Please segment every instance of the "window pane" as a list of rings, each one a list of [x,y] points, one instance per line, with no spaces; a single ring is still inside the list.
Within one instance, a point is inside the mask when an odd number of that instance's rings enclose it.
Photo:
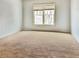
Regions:
[[[41,25],[39,24],[43,24],[43,11],[34,11],[34,24]]]
[[[44,24],[49,25],[54,25],[54,10],[44,10]]]

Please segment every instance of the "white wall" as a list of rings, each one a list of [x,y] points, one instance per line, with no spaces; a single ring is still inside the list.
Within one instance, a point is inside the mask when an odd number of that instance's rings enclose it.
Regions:
[[[72,31],[72,35],[75,37],[73,38],[77,38],[76,39],[79,43],[79,0],[71,0],[71,19]]]
[[[22,15],[21,10],[22,12],[21,4],[21,0],[0,0],[0,38],[8,35],[16,32],[20,30],[21,28]]]
[[[23,21],[24,25],[24,30],[48,30],[55,31],[68,32],[70,31],[70,0],[23,0],[23,4],[24,6],[23,11],[24,9],[23,17],[24,15],[24,23]],[[32,15],[32,4],[35,3],[53,3],[51,2],[56,2],[56,22],[55,26],[34,26],[32,23],[33,20]]]

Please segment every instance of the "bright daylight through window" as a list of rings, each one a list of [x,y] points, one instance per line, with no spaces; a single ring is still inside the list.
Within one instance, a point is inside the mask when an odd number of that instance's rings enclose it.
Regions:
[[[53,4],[36,4],[35,6],[34,4],[33,11],[33,16],[34,24],[37,25],[54,25],[55,23],[54,24],[55,18],[55,5]]]

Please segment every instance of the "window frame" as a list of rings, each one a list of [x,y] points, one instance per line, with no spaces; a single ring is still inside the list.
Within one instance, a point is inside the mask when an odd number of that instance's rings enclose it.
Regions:
[[[56,17],[55,14],[56,16],[56,5],[55,4],[57,3],[53,2],[51,3],[35,3],[32,5],[32,24],[36,26],[55,26],[55,25],[56,19],[55,21]],[[45,20],[44,19],[44,10],[54,10],[54,24],[50,25],[51,24],[44,24]],[[35,25],[34,18],[34,11],[43,11],[43,24],[38,24],[40,25],[36,24]],[[48,8],[41,8],[43,9],[35,8],[34,10],[33,6],[34,7],[38,5],[42,5],[42,6],[48,5],[52,5],[54,7]],[[45,4],[46,5],[44,5],[44,4]]]
[[[42,10],[33,10],[33,24],[36,25],[44,25],[42,24],[35,24],[34,12],[34,11],[44,11]],[[44,17],[44,14],[43,16],[42,20]],[[45,12],[43,12],[43,13],[44,13]],[[42,22],[43,22],[44,21],[42,21]]]
[[[55,23],[55,9],[44,9],[44,11],[47,10],[54,10],[54,16],[53,14],[54,18],[54,23]],[[44,22],[43,24],[46,25],[53,26],[53,24],[45,24],[45,13],[44,16],[44,20],[43,18]],[[54,24],[54,25],[55,25],[55,24]]]
[[[43,11],[41,10],[32,10],[32,24],[35,25],[40,26],[44,24],[35,24],[34,13],[34,11]]]
[[[55,24],[55,9],[42,9],[40,10],[33,10],[33,24],[37,26],[54,26]],[[45,21],[44,17],[45,19],[44,11],[46,10],[54,10],[54,24],[46,24],[44,23]],[[34,11],[43,11],[43,24],[35,24],[34,13]]]

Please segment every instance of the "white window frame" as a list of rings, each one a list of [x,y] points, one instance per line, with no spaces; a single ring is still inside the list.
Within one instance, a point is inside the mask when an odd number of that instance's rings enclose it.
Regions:
[[[55,19],[55,11],[54,9],[48,9],[50,10],[44,10],[44,20],[43,18],[44,22],[43,24],[46,25],[54,25],[55,21],[54,23]],[[51,23],[47,22],[50,24],[46,24],[45,21],[46,20],[45,17],[45,11],[52,11],[53,10],[54,12],[54,13],[49,15],[52,15],[50,17],[52,18],[53,16],[53,19],[47,20],[50,21],[51,20],[53,22]],[[48,15],[48,14],[47,13],[47,15]]]
[[[55,4],[53,4],[53,8],[52,7],[50,7],[52,4],[51,5],[46,4],[43,6],[43,4],[36,4],[36,5],[35,4],[33,9],[33,23],[34,25],[55,25]],[[45,14],[44,14],[45,12],[44,11],[46,11],[46,10],[54,10],[53,19],[52,19],[53,22],[52,22],[52,24],[45,24]],[[43,21],[42,24],[37,24],[35,23],[35,14],[34,14],[35,11],[43,11],[43,15],[42,16],[43,17],[42,20]],[[46,7],[46,9],[42,8],[41,6],[43,6],[43,7],[45,6]],[[40,5],[41,5],[41,6]],[[46,6],[45,5],[46,5]]]
[[[41,10],[36,10],[34,11],[33,12],[33,21],[35,22],[32,22],[36,25],[43,25],[43,13],[42,16],[42,23],[38,24],[40,23],[36,24],[35,21],[35,13],[34,12],[38,11],[36,12],[40,11],[44,12]],[[37,16],[38,16],[38,15],[37,14]]]

